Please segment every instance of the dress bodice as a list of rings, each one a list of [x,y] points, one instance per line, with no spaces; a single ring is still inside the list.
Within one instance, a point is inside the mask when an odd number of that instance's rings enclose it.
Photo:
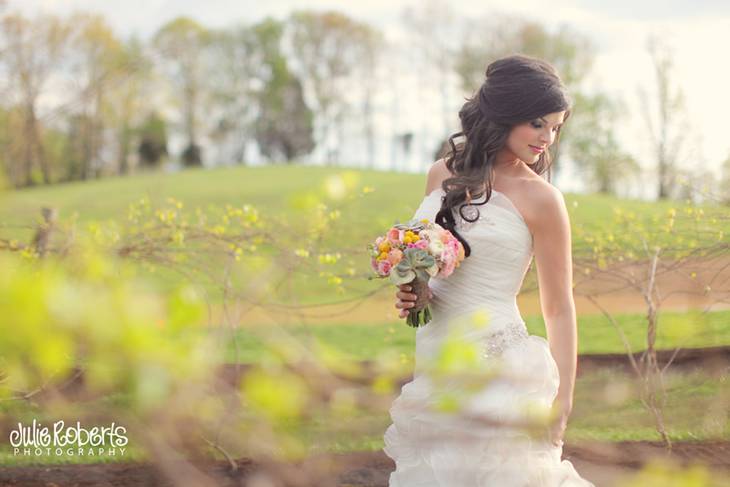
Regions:
[[[479,219],[472,223],[462,219],[457,209],[453,210],[457,231],[470,245],[471,253],[447,279],[435,278],[431,280],[430,286],[433,291],[432,311],[435,315],[467,312],[484,307],[494,318],[501,317],[520,320],[516,299],[533,256],[533,239],[528,227],[518,210],[504,193],[493,190],[490,198],[485,204],[473,206],[479,211]],[[413,218],[435,220],[445,192],[439,187],[425,197],[415,213]],[[473,202],[484,202],[484,197]]]

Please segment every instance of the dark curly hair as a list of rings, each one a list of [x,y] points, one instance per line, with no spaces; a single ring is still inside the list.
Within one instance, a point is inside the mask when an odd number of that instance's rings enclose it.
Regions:
[[[473,204],[484,205],[492,195],[491,181],[497,154],[504,146],[513,127],[517,125],[551,113],[566,111],[564,120],[568,118],[572,102],[554,67],[546,61],[520,54],[499,58],[487,67],[485,80],[477,92],[465,102],[459,112],[462,129],[447,139],[450,147],[445,163],[453,177],[445,179],[441,186],[446,194],[442,199],[441,209],[436,216],[436,223],[449,230],[463,243],[467,258],[471,252],[470,246],[456,230],[453,209],[457,207],[462,218],[467,221],[474,221],[478,218],[465,218],[462,209],[471,201],[486,195],[484,202]],[[552,158],[549,151],[545,151],[531,167],[535,173],[541,175],[550,169]],[[464,140],[455,145],[454,140],[463,136]],[[557,134],[554,146],[560,140]]]

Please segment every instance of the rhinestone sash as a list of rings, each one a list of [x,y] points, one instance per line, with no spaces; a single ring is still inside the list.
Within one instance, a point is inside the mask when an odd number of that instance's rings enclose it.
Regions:
[[[529,334],[524,324],[520,322],[511,322],[504,327],[484,338],[484,344],[482,348],[482,358],[488,359],[500,356],[506,349],[529,337]]]

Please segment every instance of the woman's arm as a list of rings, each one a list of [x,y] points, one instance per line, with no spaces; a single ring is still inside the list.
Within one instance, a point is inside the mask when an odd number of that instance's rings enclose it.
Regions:
[[[533,235],[534,253],[537,267],[540,301],[551,351],[559,370],[560,382],[555,405],[559,411],[567,416],[572,409],[577,362],[577,337],[576,314],[573,296],[572,273],[571,238],[569,217],[563,196],[559,190],[548,184],[540,183],[540,190],[532,192],[535,211],[530,218]]]
[[[443,181],[451,176],[444,159],[440,159],[433,164],[428,172],[425,193],[426,196],[436,189],[441,188]],[[409,314],[408,309],[413,307],[417,297],[415,293],[411,293],[411,286],[407,284],[398,286],[399,290],[396,293],[396,302],[395,306],[399,310],[399,318],[406,318]],[[429,298],[430,300],[433,296],[429,287]]]

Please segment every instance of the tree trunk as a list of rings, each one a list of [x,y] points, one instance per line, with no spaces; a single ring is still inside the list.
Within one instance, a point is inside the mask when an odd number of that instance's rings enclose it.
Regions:
[[[49,185],[51,182],[50,168],[46,156],[42,137],[40,133],[40,130],[34,110],[31,106],[29,114],[30,132],[32,139],[32,144],[35,148],[36,156],[36,160],[37,160],[42,172],[44,184]]]
[[[128,174],[129,170],[129,146],[130,144],[129,129],[125,124],[120,132],[119,139],[119,146],[118,175],[124,175]]]

